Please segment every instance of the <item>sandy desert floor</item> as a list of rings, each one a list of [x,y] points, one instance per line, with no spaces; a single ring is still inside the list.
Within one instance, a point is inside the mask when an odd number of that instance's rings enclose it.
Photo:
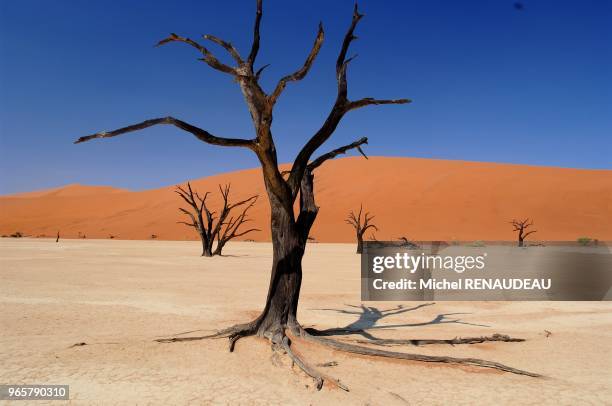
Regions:
[[[197,335],[256,317],[263,303],[268,283],[271,249],[268,243],[234,243],[225,248],[229,257],[208,259],[199,257],[198,242],[72,240],[1,239],[0,250],[0,383],[70,384],[71,404],[353,404],[357,405],[426,404],[612,404],[612,302],[452,302],[424,303],[370,302],[361,307],[359,261],[352,245],[332,244],[310,244],[304,263],[305,272],[299,314],[302,324],[325,328],[349,326],[370,328],[369,333],[380,338],[446,338],[501,333],[528,339],[522,343],[493,343],[458,346],[404,347],[395,350],[441,355],[484,358],[543,374],[547,378],[531,378],[486,369],[369,358],[336,352],[296,340],[295,349],[313,363],[337,361],[337,366],[325,368],[327,373],[338,378],[351,388],[349,393],[327,386],[316,392],[311,379],[292,367],[286,358],[272,363],[270,347],[263,339],[247,338],[238,342],[234,353],[228,353],[226,339],[163,344],[152,341],[161,337]],[[358,336],[344,336],[343,340],[363,339]],[[70,347],[83,341],[88,345]]]

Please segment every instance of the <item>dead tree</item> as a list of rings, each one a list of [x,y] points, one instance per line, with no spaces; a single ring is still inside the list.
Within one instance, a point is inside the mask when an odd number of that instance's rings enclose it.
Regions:
[[[260,231],[257,229],[250,229],[243,231],[239,230],[242,225],[250,220],[247,216],[248,210],[253,207],[258,197],[257,195],[252,196],[247,199],[234,203],[229,203],[230,185],[219,186],[220,193],[223,199],[223,203],[218,215],[207,207],[206,202],[209,192],[206,192],[203,197],[193,190],[189,182],[186,189],[177,185],[175,192],[191,207],[189,210],[181,207],[179,210],[189,217],[190,221],[179,221],[178,223],[195,228],[199,235],[202,243],[202,256],[209,257],[222,254],[222,249],[229,240],[246,234],[255,231]],[[231,216],[233,210],[242,206],[243,209],[241,213],[235,216]],[[216,247],[213,252],[214,240],[218,240]]]
[[[529,227],[533,225],[533,221],[528,218],[523,220],[519,220],[513,219],[510,223],[513,227],[513,231],[518,231],[518,246],[523,248],[525,238],[534,233],[538,231],[536,230],[526,231]]]
[[[60,239],[60,233],[58,230],[56,238],[56,243],[58,243]]]
[[[354,211],[350,212],[345,222],[350,225],[355,229],[357,244],[357,248],[356,253],[361,254],[363,250],[363,236],[367,230],[371,228],[378,231],[378,228],[373,224],[371,222],[374,217],[375,216],[371,216],[369,212],[366,212],[362,218],[363,210],[362,204],[360,207],[358,214],[356,215]]]
[[[220,214],[217,225],[215,229],[217,244],[213,255],[222,255],[222,250],[226,243],[232,239],[243,236],[249,233],[262,230],[255,228],[240,230],[243,224],[252,221],[248,216],[248,212],[255,204],[258,198],[257,194],[237,203],[229,204],[230,185],[228,184],[223,188],[219,187],[223,200],[223,207]],[[231,215],[232,210],[239,207],[243,207],[242,211],[237,215]]]
[[[302,278],[302,261],[308,236],[319,209],[315,203],[313,183],[315,170],[328,160],[368,143],[366,137],[326,153],[313,160],[312,155],[330,138],[345,115],[350,112],[367,106],[410,103],[409,99],[377,99],[370,97],[353,100],[348,98],[347,69],[354,57],[347,57],[350,45],[356,38],[354,32],[362,16],[355,5],[351,21],[342,43],[336,62],[337,92],[332,107],[320,128],[307,140],[298,153],[286,178],[279,169],[275,142],[271,129],[274,107],[288,84],[304,79],[315,61],[324,40],[324,31],[321,23],[312,47],[302,66],[294,72],[281,78],[271,92],[267,93],[259,84],[260,77],[266,65],[256,70],[255,63],[260,46],[260,26],[262,18],[262,0],[257,0],[252,46],[245,59],[232,44],[212,35],[204,35],[203,39],[218,45],[228,52],[236,65],[232,66],[218,60],[207,47],[196,41],[173,33],[157,44],[183,43],[195,49],[200,55],[200,60],[211,68],[231,77],[240,88],[254,124],[255,134],[254,138],[228,138],[215,135],[208,131],[174,117],[154,118],[111,131],[100,132],[79,138],[76,143],[102,138],[109,138],[158,125],[172,125],[191,134],[203,142],[217,146],[246,148],[254,152],[260,162],[271,211],[271,229],[273,252],[271,276],[265,305],[260,315],[252,321],[221,330],[211,336],[197,337],[177,337],[158,341],[163,342],[186,341],[213,337],[228,337],[230,352],[241,337],[255,335],[268,338],[273,349],[283,351],[307,374],[316,380],[317,388],[321,388],[324,380],[346,389],[339,381],[327,377],[302,360],[291,348],[290,334],[342,351],[384,357],[422,361],[467,364],[525,374],[534,374],[487,361],[469,358],[456,358],[392,352],[363,347],[318,336],[315,331],[303,329],[296,318]],[[293,206],[298,201],[296,214]]]

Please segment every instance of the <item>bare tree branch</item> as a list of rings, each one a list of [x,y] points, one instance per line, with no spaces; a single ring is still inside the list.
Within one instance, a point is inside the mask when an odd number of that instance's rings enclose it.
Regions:
[[[287,181],[294,196],[297,194],[300,182],[312,154],[325,142],[329,139],[346,113],[349,111],[368,105],[385,104],[402,104],[409,103],[410,99],[381,100],[370,98],[361,99],[354,102],[349,101],[347,94],[347,80],[346,73],[348,65],[356,56],[347,59],[347,55],[351,42],[357,38],[354,34],[355,28],[364,15],[359,13],[357,5],[355,5],[353,15],[350,26],[345,35],[336,63],[337,93],[336,100],[328,116],[323,124],[320,128],[303,147],[296,157],[289,177]]]
[[[318,32],[311,50],[303,66],[295,72],[282,78],[278,83],[275,89],[269,98],[271,105],[274,105],[288,82],[302,80],[306,76],[319,52],[324,40],[324,32],[322,23],[319,23]]]
[[[259,50],[260,42],[260,25],[262,17],[263,12],[262,11],[262,0],[257,0],[257,6],[255,22],[254,27],[254,33],[252,46],[248,58],[247,63],[249,67],[251,72],[253,72],[253,66],[257,56]]]
[[[190,223],[183,221],[177,221],[177,224],[182,224],[192,227],[197,228],[197,224],[195,223]]]
[[[357,149],[361,155],[368,159],[367,155],[365,153],[361,147],[361,145],[369,143],[367,137],[362,137],[362,138],[350,144],[340,147],[320,156],[308,164],[307,168],[310,173],[320,166],[326,161],[334,158],[338,156],[347,152],[352,149]],[[290,170],[286,170],[281,172],[282,175],[286,175],[292,172]]]
[[[223,40],[213,35],[207,34],[202,36],[203,38],[215,43],[219,45],[228,51],[228,52],[233,58],[237,63],[238,65],[242,65],[244,62],[241,57],[239,53],[233,45],[229,42]]]
[[[255,79],[258,81],[260,78],[261,74],[266,68],[270,66],[270,64],[266,64],[259,68],[255,74]]]
[[[187,44],[191,46],[200,51],[203,56],[204,57],[198,58],[208,64],[212,68],[222,72],[234,75],[237,75],[237,71],[233,68],[219,61],[207,48],[195,41],[189,38],[180,36],[172,32],[168,37],[158,42],[156,46],[161,46],[170,42],[182,42]]]
[[[140,123],[121,128],[108,132],[105,131],[86,136],[81,137],[73,143],[77,144],[97,138],[108,138],[113,137],[127,133],[140,130],[157,125],[173,125],[196,136],[198,139],[209,144],[221,146],[236,146],[247,147],[252,149],[254,144],[253,140],[218,137],[213,135],[207,131],[194,126],[178,119],[171,117],[164,117],[144,121]]]
[[[362,137],[362,138],[352,143],[333,150],[327,153],[322,155],[314,160],[308,164],[308,168],[311,172],[318,167],[326,161],[334,158],[339,155],[344,154],[352,149],[357,149],[367,160],[368,158],[361,148],[360,146],[368,143],[367,137]]]
[[[380,99],[368,98],[364,98],[359,100],[350,102],[347,107],[347,111],[353,110],[370,105],[376,105],[397,104],[404,104],[412,102],[410,99]]]

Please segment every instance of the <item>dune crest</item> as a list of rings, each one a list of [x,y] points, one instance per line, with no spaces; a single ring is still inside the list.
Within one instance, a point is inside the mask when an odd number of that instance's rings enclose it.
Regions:
[[[512,218],[533,217],[538,232],[530,237],[534,240],[573,240],[582,236],[612,241],[612,170],[589,170],[412,158],[372,157],[367,161],[359,156],[332,160],[315,172],[317,203],[321,208],[311,235],[320,242],[350,242],[354,240],[353,229],[344,222],[348,212],[359,208],[360,203],[375,216],[374,222],[381,230],[375,234],[377,239],[396,239],[402,236],[417,240],[513,240],[515,236],[509,223]],[[199,238],[191,229],[176,223],[181,217],[178,207],[181,203],[171,186],[159,189],[135,192],[117,188],[69,185],[62,188],[0,197],[0,234],[10,234],[17,231],[33,236],[53,236],[59,229],[64,238],[75,238],[80,234],[92,238],[150,239],[153,234],[162,240],[191,240]],[[191,182],[198,191],[212,191],[211,208],[219,202],[217,184],[230,182],[235,200],[255,194],[266,194],[259,168],[206,177]],[[251,212],[253,226],[265,230],[246,237],[259,241],[269,241],[269,209],[266,199],[261,199]]]

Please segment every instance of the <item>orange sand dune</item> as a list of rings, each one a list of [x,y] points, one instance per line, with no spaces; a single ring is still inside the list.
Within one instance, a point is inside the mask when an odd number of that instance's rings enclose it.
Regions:
[[[513,218],[533,217],[538,232],[531,237],[538,240],[573,240],[582,236],[612,241],[612,170],[583,170],[487,163],[407,158],[372,157],[368,160],[355,157],[329,161],[316,171],[316,198],[321,210],[311,234],[320,242],[348,242],[353,240],[353,231],[344,221],[348,212],[361,204],[376,216],[375,221],[380,230],[375,234],[378,239],[395,239],[402,236],[417,240],[512,240],[515,236],[508,221]],[[18,231],[34,236],[43,235],[54,236],[58,229],[63,237],[76,237],[80,233],[92,238],[150,239],[153,233],[161,239],[181,240],[198,238],[193,229],[176,223],[182,217],[177,209],[181,202],[172,187],[136,192],[113,188],[70,185],[59,189],[0,197],[0,234],[8,234]],[[260,170],[252,169],[204,178],[191,182],[199,192],[212,191],[211,207],[215,208],[218,201],[217,184],[231,182],[233,194],[236,199],[259,193],[261,197],[252,212],[253,225],[263,230],[244,237],[256,240],[269,240],[269,210]]]

